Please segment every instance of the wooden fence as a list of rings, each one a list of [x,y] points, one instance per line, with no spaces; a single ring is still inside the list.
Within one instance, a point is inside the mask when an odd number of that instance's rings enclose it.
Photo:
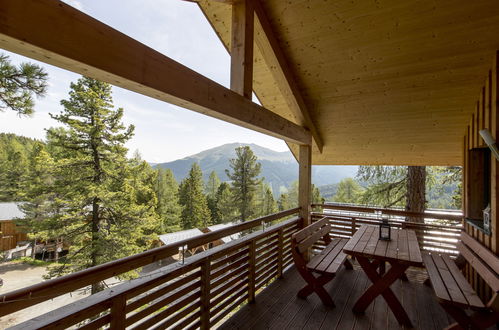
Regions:
[[[157,328],[207,328],[218,323],[229,313],[246,301],[252,302],[255,298],[255,293],[273,279],[282,275],[283,270],[292,264],[290,244],[290,236],[299,229],[301,219],[296,217],[273,224],[278,220],[297,214],[299,208],[293,209],[226,228],[197,237],[169,245],[45,282],[0,296],[0,317],[72,291],[178,253],[180,247],[186,246],[190,248],[203,245],[229,235],[263,225],[264,228],[239,239],[198,254],[186,259],[183,264],[177,263],[141,277],[121,284],[20,324],[15,328],[66,328],[73,325],[79,325],[86,329],[96,329],[106,325],[115,330],[127,327],[144,329],[153,326]]]
[[[462,228],[462,215],[439,212],[428,212],[422,213],[408,212],[401,210],[352,206],[344,205],[320,204],[312,204],[313,209],[321,211],[312,213],[312,222],[327,216],[332,228],[331,234],[336,237],[351,237],[362,224],[379,225],[383,219],[387,219],[390,224],[395,228],[403,228],[415,230],[421,250],[432,251],[454,255],[458,255],[457,244]],[[424,219],[423,223],[406,221],[407,217]]]

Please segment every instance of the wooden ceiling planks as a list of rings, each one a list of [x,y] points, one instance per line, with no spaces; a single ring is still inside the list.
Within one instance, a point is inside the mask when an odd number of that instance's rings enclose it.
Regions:
[[[312,157],[313,164],[357,164],[416,165],[462,165],[461,136],[476,105],[476,97],[495,51],[499,48],[499,3],[495,0],[480,0],[468,2],[422,0],[418,1],[345,1],[267,0],[261,2],[293,73],[311,116],[324,142],[323,154],[314,150]],[[256,48],[254,78],[255,92],[265,107],[298,124],[304,125],[293,113],[277,85],[262,55]],[[199,4],[226,46],[230,35],[230,5],[203,0]]]

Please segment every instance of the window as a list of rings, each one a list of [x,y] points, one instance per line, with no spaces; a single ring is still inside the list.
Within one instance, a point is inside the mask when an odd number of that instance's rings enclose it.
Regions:
[[[469,151],[469,155],[468,178],[466,198],[467,198],[466,221],[481,230],[490,235],[490,230],[486,223],[484,227],[484,210],[489,209],[490,211],[491,191],[491,151],[487,148],[475,148],[470,150]]]

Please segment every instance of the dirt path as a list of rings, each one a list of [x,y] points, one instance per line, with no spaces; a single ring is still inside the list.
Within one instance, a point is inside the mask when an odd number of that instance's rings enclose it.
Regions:
[[[34,266],[12,262],[0,263],[0,276],[4,281],[3,287],[0,287],[0,294],[2,294],[38,283],[43,281],[42,276],[46,273],[45,266]],[[70,303],[89,295],[81,292],[63,295],[38,305],[35,305],[15,313],[0,318],[0,329],[4,329],[55,309],[59,307]]]

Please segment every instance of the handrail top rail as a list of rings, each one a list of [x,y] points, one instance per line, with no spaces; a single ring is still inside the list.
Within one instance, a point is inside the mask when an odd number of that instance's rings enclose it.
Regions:
[[[413,212],[402,210],[383,208],[372,207],[358,206],[336,205],[326,204],[311,204],[312,208],[315,207],[320,207],[326,209],[332,209],[350,211],[370,213],[379,212],[389,215],[408,216],[438,219],[448,220],[463,221],[463,215],[446,214],[442,214],[434,212]]]
[[[0,310],[0,316],[8,315],[11,311],[6,308],[9,301],[13,301],[21,299],[30,298],[32,303],[26,307],[30,306],[48,299],[47,297],[56,297],[63,294],[89,285],[108,278],[113,277],[126,272],[160,260],[178,253],[179,248],[185,246],[193,247],[206,244],[223,237],[257,226],[262,223],[266,223],[289,215],[296,214],[300,208],[294,208],[231,226],[198,236],[142,252],[131,256],[108,262],[103,264],[29,286],[8,292],[4,294],[0,295],[0,306],[4,305]],[[59,289],[57,293],[53,293],[54,286]]]
[[[447,225],[439,224],[433,224],[413,222],[395,219],[388,219],[388,222],[392,223],[396,225],[414,227],[420,227],[440,229],[461,231],[462,229],[461,225],[457,224],[451,224]],[[371,218],[345,215],[341,215],[329,214],[317,212],[312,212],[311,215],[313,217],[319,217],[317,218],[326,217],[334,220],[343,221],[349,221],[349,219],[354,218],[358,220],[365,221],[379,222],[383,220],[379,219]],[[342,217],[346,219],[338,219]]]
[[[175,272],[184,268],[190,268],[194,269],[200,266],[204,261],[222,251],[238,248],[245,245],[250,241],[267,236],[280,230],[280,229],[300,220],[298,216],[274,225],[261,232],[251,233],[244,237],[213,248],[209,250],[198,253],[186,259],[184,264],[177,263],[168,265],[142,277],[130,280],[119,284],[111,288],[60,307],[54,310],[31,319],[17,325],[16,327],[22,328],[27,327],[31,324],[41,327],[45,324],[51,324],[58,320],[75,313],[77,311],[83,311],[98,304],[104,304],[111,301],[117,297],[132,292],[141,286],[145,286],[149,283],[165,277]],[[1,307],[3,302],[0,302]],[[7,300],[4,304],[9,302]]]

